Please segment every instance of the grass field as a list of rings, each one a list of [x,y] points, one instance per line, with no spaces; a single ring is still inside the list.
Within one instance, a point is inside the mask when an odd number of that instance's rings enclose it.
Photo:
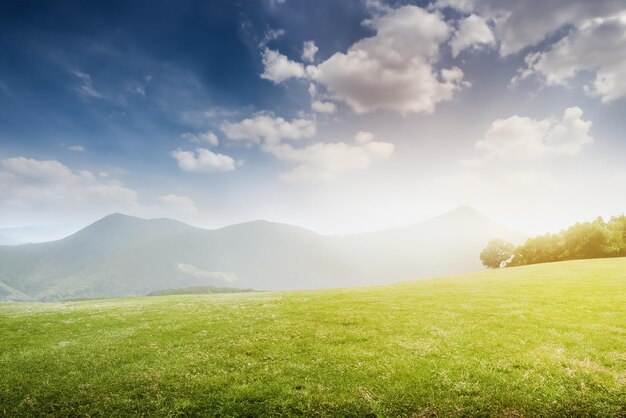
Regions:
[[[450,278],[401,283],[393,286],[315,291],[148,297],[49,304],[0,303],[0,414],[10,416],[55,415],[123,416],[132,415],[216,415],[239,416],[263,415],[366,416],[626,416],[626,258],[557,263],[506,269]]]

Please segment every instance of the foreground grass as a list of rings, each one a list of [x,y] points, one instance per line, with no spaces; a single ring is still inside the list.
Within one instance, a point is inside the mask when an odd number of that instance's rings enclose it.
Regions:
[[[462,277],[403,283],[394,286],[302,292],[172,296],[49,304],[0,303],[0,416],[54,415],[126,416],[131,415],[188,415],[447,416],[626,416],[626,258],[545,264],[480,273]]]

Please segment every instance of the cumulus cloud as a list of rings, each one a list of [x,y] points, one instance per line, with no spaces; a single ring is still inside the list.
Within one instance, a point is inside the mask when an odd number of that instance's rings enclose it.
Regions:
[[[186,140],[195,143],[207,143],[208,145],[217,146],[219,143],[217,136],[211,131],[206,131],[208,132],[195,134],[191,133],[184,133],[181,137]]]
[[[313,62],[318,49],[314,41],[306,41],[303,43],[303,47],[302,58],[304,61]]]
[[[225,172],[235,170],[237,163],[231,156],[213,152],[205,148],[197,148],[195,152],[191,151],[184,151],[180,149],[171,152],[170,155],[175,159],[182,170],[188,172]]]
[[[484,19],[474,14],[472,14],[459,22],[459,26],[450,42],[450,44],[453,56],[455,57],[462,51],[469,48],[476,49],[482,47],[495,45],[495,39],[491,30]]]
[[[475,10],[477,4],[477,0],[438,0],[436,4],[437,8],[444,8],[449,7],[457,10],[462,12],[469,13]]]
[[[180,214],[197,214],[198,210],[196,206],[194,201],[190,198],[186,196],[182,196],[171,194],[167,195],[159,196],[160,207],[169,213],[172,212]]]
[[[499,119],[492,122],[483,140],[478,141],[475,145],[477,149],[485,153],[485,157],[481,160],[469,161],[469,165],[476,165],[491,159],[498,158],[508,159],[517,158],[536,158],[551,155],[575,155],[594,140],[589,133],[593,122],[582,119],[583,111],[576,106],[565,109],[561,120],[552,117],[541,120],[537,120],[527,117],[514,116],[504,119]]]
[[[601,97],[603,102],[610,102],[626,96],[626,13],[622,16],[610,18],[592,20],[575,29],[551,47],[548,51],[535,53],[527,55],[526,60],[527,68],[519,73],[518,78],[525,78],[532,74],[538,74],[547,85],[564,85],[582,71],[587,71],[595,73],[595,79],[588,85],[584,86],[584,90],[591,95]]]
[[[512,80],[512,84],[531,75],[537,75],[548,85],[564,85],[583,72],[590,72],[595,76],[594,80],[583,88],[591,96],[599,96],[604,103],[626,97],[626,5],[623,0],[588,1],[584,0],[556,0],[536,3],[529,7],[527,3],[514,0],[438,0],[437,7],[452,7],[464,13],[474,13],[484,19],[493,19],[495,39],[500,45],[500,53],[504,56],[517,53],[526,48],[536,46],[551,36],[557,37],[560,31],[565,35],[545,49],[527,54],[525,58],[526,65]],[[461,35],[461,27],[451,42],[453,54],[457,54],[471,37]],[[486,41],[488,28],[483,28]]]
[[[486,19],[495,19],[495,37],[500,43],[500,51],[503,56],[517,53],[527,47],[536,45],[547,37],[566,25],[578,26],[582,23],[591,19],[602,17],[609,17],[625,10],[624,0],[603,0],[599,1],[579,0],[558,0],[535,2],[530,7],[528,2],[516,0],[438,0],[436,4],[438,8],[451,7],[465,13],[475,13]]]
[[[26,209],[36,209],[43,206],[49,211],[55,208],[65,208],[75,210],[79,208],[95,208],[101,211],[114,210],[126,210],[138,207],[136,192],[114,181],[107,181],[97,178],[92,172],[85,170],[75,171],[56,160],[36,160],[19,156],[0,160],[0,198],[5,208]]]
[[[360,144],[365,144],[373,141],[375,137],[373,133],[366,131],[359,131],[355,136],[355,141]]]
[[[336,112],[336,106],[335,104],[331,102],[327,102],[318,100],[314,100],[311,104],[311,108],[314,112],[321,113],[331,114]]]
[[[313,121],[305,119],[296,119],[288,121],[280,117],[275,117],[270,114],[261,114],[234,123],[226,122],[221,125],[221,129],[227,138],[231,140],[247,142],[257,144],[262,144],[266,147],[270,147],[284,140],[299,140],[309,138],[315,135],[316,131],[316,127]]]
[[[317,66],[307,66],[307,72],[313,80],[325,86],[334,99],[345,102],[356,113],[365,113],[380,109],[389,109],[403,113],[432,113],[439,102],[451,100],[455,92],[463,86],[463,72],[459,69],[454,69],[454,78],[446,77],[445,73],[435,67],[439,59],[439,46],[449,38],[450,28],[438,12],[430,12],[415,6],[404,6],[397,9],[384,9],[385,12],[366,23],[377,32],[375,36],[363,39],[352,45],[345,53],[339,51]]]
[[[372,161],[389,158],[395,149],[393,144],[381,141],[376,141],[371,133],[360,132],[356,138],[356,144],[348,144],[343,142],[329,143],[318,143],[300,148],[295,148],[290,144],[281,144],[273,149],[272,153],[281,160],[295,163],[296,167],[290,171],[281,175],[281,179],[289,182],[312,181],[320,180],[324,181],[336,178],[339,174],[350,171],[363,170],[369,167]]]
[[[290,60],[289,58],[277,51],[265,48],[262,53],[262,60],[264,68],[261,78],[269,80],[276,84],[291,78],[301,78],[305,76],[305,70],[303,64]]]
[[[81,82],[79,86],[75,89],[81,96],[85,97],[102,98],[102,96],[93,86],[92,80],[89,74],[78,71],[74,71],[73,73]]]
[[[390,157],[394,149],[394,144],[375,140],[374,135],[368,132],[359,132],[355,138],[355,145],[342,142],[328,143],[317,143],[299,147],[294,145],[294,141],[299,142],[313,137],[316,132],[315,122],[305,119],[296,119],[289,121],[266,114],[262,114],[236,123],[224,123],[221,128],[227,138],[236,141],[244,141],[250,144],[260,145],[262,150],[283,161],[290,162],[296,165],[294,169],[280,176],[282,180],[289,181],[302,181],[329,180],[344,172],[364,169],[370,166],[372,161]]]

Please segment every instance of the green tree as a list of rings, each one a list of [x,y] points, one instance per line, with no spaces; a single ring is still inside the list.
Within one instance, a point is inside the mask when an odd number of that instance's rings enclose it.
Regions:
[[[626,256],[626,215],[612,217],[607,223],[601,216],[590,222],[577,223],[555,234],[547,234],[530,238],[522,245],[518,246],[514,251],[514,255],[511,261],[507,266],[516,266],[539,263],[568,260],[597,258]]]
[[[604,248],[605,253],[609,256],[626,256],[626,216],[624,215],[612,217],[611,219],[607,224],[607,241]]]
[[[494,239],[489,241],[487,245],[480,254],[480,258],[483,264],[484,265],[490,268],[499,268],[502,264],[504,262],[510,259],[513,255],[515,247],[510,243],[501,239]]]
[[[530,238],[522,245],[515,249],[513,260],[506,266],[515,266],[555,261],[559,261],[563,259],[564,240],[562,234],[544,234],[546,235]]]
[[[605,249],[608,239],[608,234],[607,225],[600,216],[592,222],[577,223],[560,233],[564,238],[564,259],[572,260],[577,259],[599,258],[607,256]]]

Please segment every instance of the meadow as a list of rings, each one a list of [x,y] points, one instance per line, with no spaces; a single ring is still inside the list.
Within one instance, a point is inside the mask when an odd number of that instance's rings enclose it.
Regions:
[[[403,282],[388,286],[311,291],[159,296],[57,303],[0,303],[0,416],[170,416],[185,415],[254,416],[295,415],[318,416],[511,416],[605,416],[626,417],[626,257],[542,264],[489,271],[448,278]]]

